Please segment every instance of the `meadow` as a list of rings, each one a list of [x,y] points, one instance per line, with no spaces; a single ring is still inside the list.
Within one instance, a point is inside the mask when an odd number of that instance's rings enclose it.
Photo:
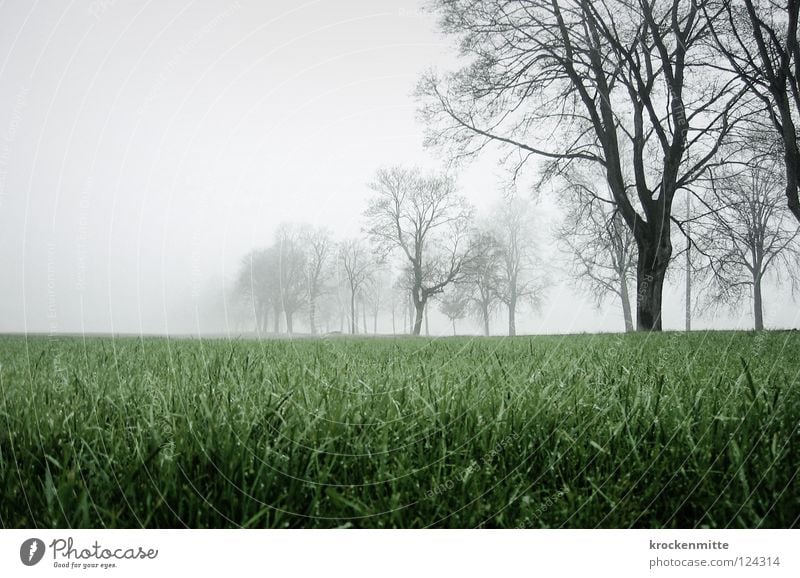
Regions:
[[[546,528],[800,527],[800,335],[795,332],[697,332],[683,333],[492,338],[352,338],[256,340],[0,336],[0,525],[7,527],[201,528],[205,527]]]

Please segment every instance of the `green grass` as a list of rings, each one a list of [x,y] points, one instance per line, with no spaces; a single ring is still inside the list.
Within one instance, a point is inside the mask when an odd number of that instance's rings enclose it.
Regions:
[[[22,337],[0,337],[0,525],[12,527],[798,527],[800,511],[800,335],[776,332],[470,339],[344,339],[253,342],[249,341]]]

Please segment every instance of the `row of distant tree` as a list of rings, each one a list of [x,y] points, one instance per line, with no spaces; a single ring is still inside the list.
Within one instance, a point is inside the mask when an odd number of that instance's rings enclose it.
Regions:
[[[420,334],[433,301],[457,330],[456,322],[468,316],[478,319],[488,336],[491,318],[501,306],[507,313],[509,335],[516,334],[516,313],[521,307],[538,305],[543,298],[548,278],[538,259],[531,200],[511,196],[498,202],[490,215],[476,223],[472,206],[458,193],[453,180],[445,175],[426,175],[415,169],[395,167],[378,171],[371,185],[373,195],[364,213],[366,226],[364,236],[336,241],[327,229],[301,225],[281,225],[271,246],[251,252],[243,261],[236,281],[236,294],[245,314],[240,318],[260,332],[295,332],[297,317],[303,317],[303,326],[313,335],[321,330],[360,333],[376,332],[380,313],[390,313],[393,332]]]

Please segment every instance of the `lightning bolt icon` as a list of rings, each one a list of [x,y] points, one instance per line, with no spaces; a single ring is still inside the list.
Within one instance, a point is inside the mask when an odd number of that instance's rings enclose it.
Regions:
[[[38,543],[37,541],[33,541],[30,546],[29,555],[29,561],[31,561],[34,555],[38,549]]]

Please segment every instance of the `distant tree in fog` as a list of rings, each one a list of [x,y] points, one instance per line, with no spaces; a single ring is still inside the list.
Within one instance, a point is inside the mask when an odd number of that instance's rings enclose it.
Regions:
[[[396,298],[393,284],[392,273],[384,264],[377,264],[374,271],[365,287],[363,291],[364,297],[364,305],[372,317],[373,334],[377,334],[378,330],[378,319],[381,312],[396,306],[394,302]]]
[[[307,303],[309,316],[309,328],[312,335],[317,333],[317,319],[318,301],[326,289],[327,284],[332,275],[332,262],[334,262],[336,246],[330,233],[327,229],[306,227],[302,230],[301,239],[305,256],[305,274]]]
[[[454,183],[449,177],[439,175],[423,176],[418,170],[399,167],[379,170],[370,186],[374,193],[365,212],[370,237],[387,253],[399,250],[408,262],[411,276],[411,295],[415,311],[412,333],[419,336],[426,307],[430,299],[462,276],[465,262],[468,256],[466,234],[471,215],[471,208],[457,192]]]
[[[349,291],[350,332],[354,334],[358,333],[356,299],[364,289],[376,267],[376,263],[373,253],[361,239],[349,239],[339,244],[339,260],[343,274],[343,279]]]
[[[470,298],[463,285],[452,285],[449,289],[439,296],[439,310],[451,321],[454,337],[457,333],[456,322],[466,317],[469,310]]]
[[[276,267],[280,299],[280,309],[284,316],[286,324],[286,331],[290,334],[294,332],[294,316],[306,306],[306,256],[302,246],[300,234],[296,226],[282,224],[277,230],[273,249],[276,253],[277,261]]]
[[[471,258],[465,267],[464,279],[462,283],[463,291],[467,297],[471,314],[481,321],[484,335],[488,336],[490,332],[490,321],[499,303],[497,290],[500,283],[500,268],[502,253],[498,242],[491,232],[484,230],[476,230],[471,239]]]
[[[536,308],[541,304],[548,283],[545,275],[544,264],[537,254],[537,247],[534,231],[534,222],[530,201],[516,196],[512,196],[499,202],[493,209],[491,217],[491,231],[498,248],[495,254],[499,261],[495,295],[506,306],[508,313],[508,336],[516,336],[516,315],[518,306],[524,302]]]
[[[280,303],[278,285],[274,272],[275,254],[271,249],[250,251],[242,260],[235,284],[235,292],[236,298],[245,304],[246,308],[250,311],[255,322],[255,328],[258,333],[266,333],[268,329],[268,323],[271,309],[278,307]],[[275,322],[278,319],[276,313]]]
[[[744,169],[723,168],[712,181],[710,206],[722,208],[708,212],[698,220],[696,244],[708,262],[700,271],[710,277],[711,301],[735,305],[747,296],[751,296],[755,330],[764,329],[762,285],[764,277],[770,273],[789,278],[794,286],[798,279],[798,223],[792,218],[785,201],[785,189],[782,171],[774,164],[765,163],[760,166],[748,165]]]

